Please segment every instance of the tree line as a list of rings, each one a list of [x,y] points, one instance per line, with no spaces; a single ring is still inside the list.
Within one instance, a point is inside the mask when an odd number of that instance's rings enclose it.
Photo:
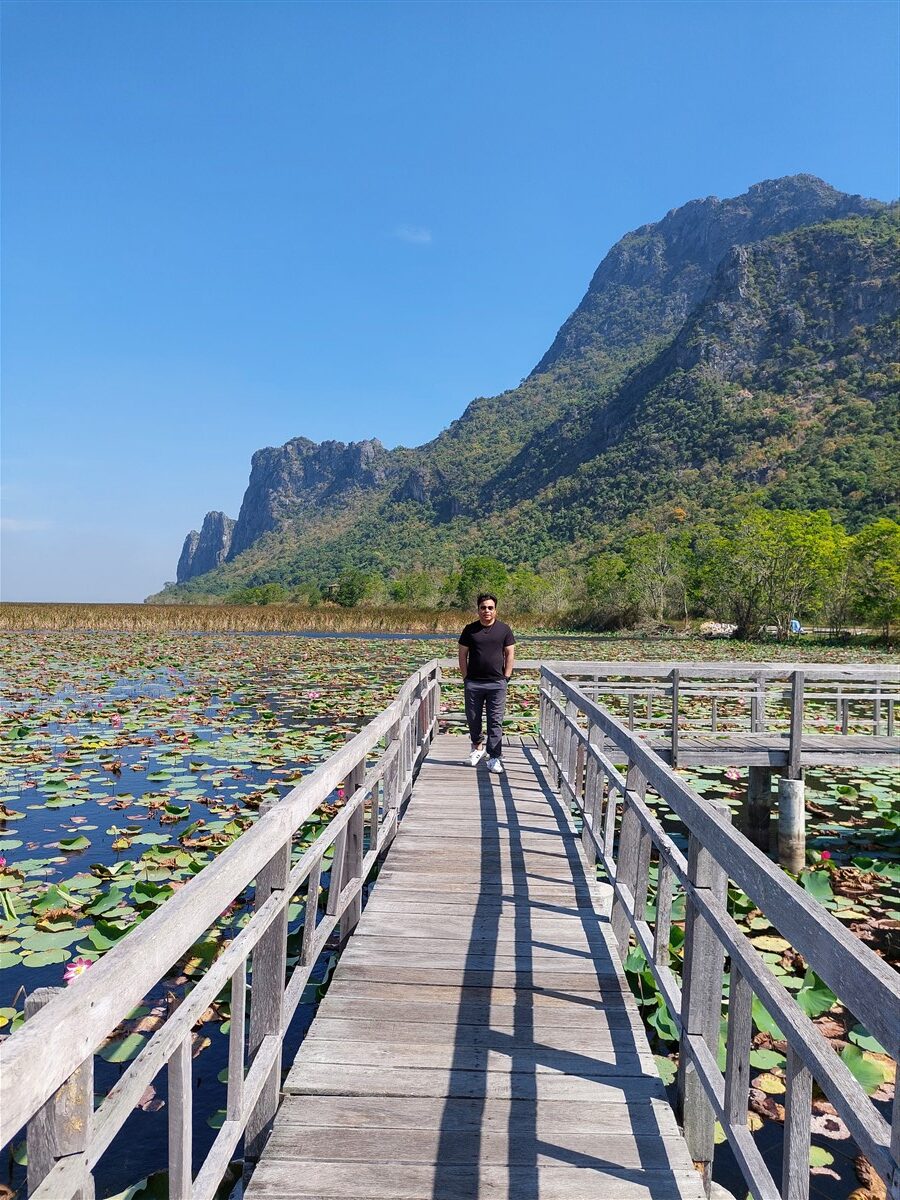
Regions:
[[[642,531],[624,539],[615,549],[602,550],[573,565],[540,573],[526,566],[511,566],[487,555],[474,555],[447,569],[415,568],[389,576],[349,566],[331,580],[318,580],[290,588],[277,581],[234,590],[226,596],[227,603],[256,604],[293,602],[308,605],[330,602],[345,607],[472,608],[480,590],[495,592],[505,613],[537,614],[557,624],[594,629],[613,629],[707,617],[734,625],[737,638],[753,638],[769,627],[785,638],[794,622],[823,625],[833,637],[854,622],[879,629],[887,638],[900,616],[900,523],[880,517],[851,535],[824,510],[812,512],[776,511],[753,507],[723,522],[686,525],[684,510],[675,509],[668,528]]]

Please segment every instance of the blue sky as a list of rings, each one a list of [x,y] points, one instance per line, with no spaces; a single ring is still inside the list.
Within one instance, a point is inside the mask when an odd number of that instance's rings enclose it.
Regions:
[[[253,450],[298,436],[418,444],[438,434],[474,398],[514,386],[532,368],[581,297],[597,264],[620,235],[699,195],[736,195],[758,180],[806,170],[845,190],[889,200],[898,194],[898,8],[892,3],[384,3],[52,2],[5,0],[3,7],[3,598],[137,601],[173,576],[183,536],[212,508],[237,516]]]

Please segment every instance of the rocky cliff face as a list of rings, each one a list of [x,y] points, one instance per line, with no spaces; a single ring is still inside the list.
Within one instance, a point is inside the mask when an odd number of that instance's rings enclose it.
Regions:
[[[874,513],[890,493],[888,397],[896,340],[891,324],[900,306],[896,264],[896,211],[880,202],[840,193],[809,175],[756,184],[739,198],[696,200],[621,239],[596,271],[587,293],[529,379],[500,397],[475,399],[458,419],[426,446],[388,451],[377,441],[315,443],[303,437],[253,454],[250,482],[223,562],[224,533],[189,533],[178,569],[179,584],[220,565],[198,589],[225,591],[239,582],[328,578],[348,563],[384,571],[406,564],[412,546],[421,560],[436,565],[485,548],[510,562],[539,563],[579,542],[588,546],[668,497],[695,503],[699,512],[748,487],[782,488],[771,499],[786,507],[828,507],[842,520],[850,512]],[[789,459],[795,467],[791,492],[778,479]],[[840,461],[822,464],[837,445]]]
[[[598,349],[607,350],[612,343],[621,350],[649,336],[668,336],[676,332],[706,291],[720,262],[733,247],[752,243],[805,226],[854,214],[871,214],[884,208],[879,202],[840,193],[812,175],[802,175],[758,183],[741,196],[724,200],[713,197],[693,201],[668,213],[660,222],[641,227],[621,239],[597,269],[583,301],[564,324],[533,374],[544,373],[562,359],[576,358]]]
[[[261,449],[252,455],[250,477],[232,539],[229,558],[233,558],[251,546],[259,537],[284,523],[355,489],[375,489],[387,479],[389,454],[377,439],[347,444],[335,441],[317,443],[299,436],[282,446]]]
[[[222,512],[214,511],[206,514],[200,531],[191,530],[185,539],[177,569],[177,582],[181,583],[212,570],[227,559],[231,545],[235,521]]]

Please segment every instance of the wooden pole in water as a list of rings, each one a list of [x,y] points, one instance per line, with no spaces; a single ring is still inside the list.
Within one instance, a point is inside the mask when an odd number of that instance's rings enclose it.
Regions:
[[[803,780],[784,777],[779,779],[778,844],[779,863],[791,872],[799,872],[805,864],[805,784]]]
[[[749,840],[761,850],[768,852],[770,845],[770,827],[772,811],[772,771],[769,767],[749,766],[745,831]]]
[[[791,714],[788,761],[786,773],[779,781],[778,850],[779,862],[785,869],[795,872],[800,871],[805,863],[805,786],[802,769],[802,742],[804,707],[804,671],[794,671],[792,677]]]

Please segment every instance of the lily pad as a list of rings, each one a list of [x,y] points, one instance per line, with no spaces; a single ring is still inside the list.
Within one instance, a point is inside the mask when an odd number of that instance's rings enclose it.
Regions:
[[[102,1058],[109,1062],[118,1063],[129,1061],[138,1055],[146,1043],[146,1039],[138,1034],[130,1034],[107,1044],[98,1052]]]

